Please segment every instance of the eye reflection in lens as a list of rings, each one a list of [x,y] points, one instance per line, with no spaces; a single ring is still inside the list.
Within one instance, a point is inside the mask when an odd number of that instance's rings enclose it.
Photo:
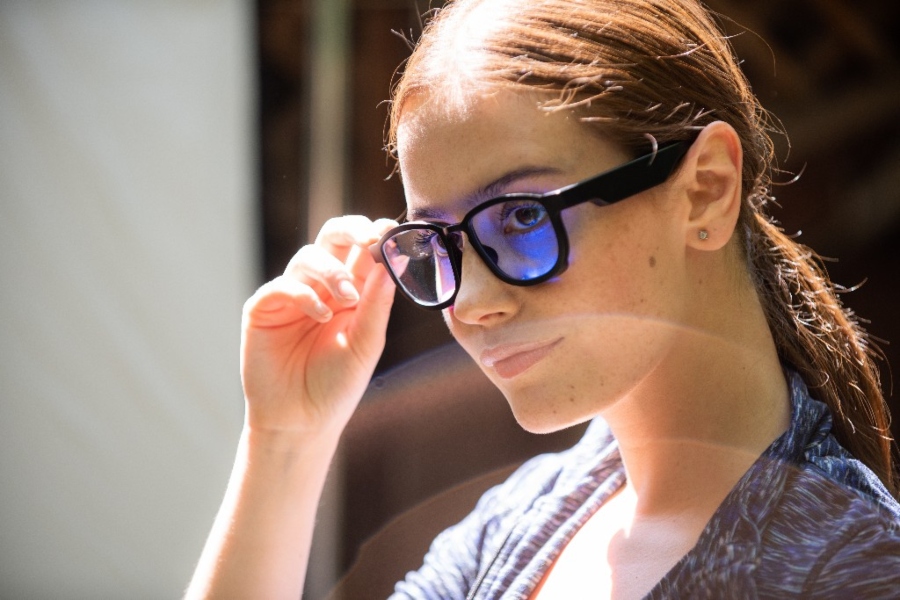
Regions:
[[[445,301],[452,296],[456,288],[456,277],[442,235],[436,230],[422,227],[409,229],[399,232],[387,240],[383,245],[384,256],[397,282],[406,293],[425,305],[432,306]]]

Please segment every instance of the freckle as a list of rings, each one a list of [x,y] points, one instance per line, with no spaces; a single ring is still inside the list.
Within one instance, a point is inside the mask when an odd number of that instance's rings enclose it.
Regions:
[[[649,261],[649,265],[652,269],[653,268],[656,266],[656,261],[655,256],[650,256]]]

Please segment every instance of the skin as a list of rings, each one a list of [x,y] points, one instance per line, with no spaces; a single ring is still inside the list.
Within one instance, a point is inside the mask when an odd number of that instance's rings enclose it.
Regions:
[[[464,252],[462,283],[454,306],[444,312],[450,331],[505,394],[518,421],[530,431],[551,431],[601,414],[618,438],[628,477],[627,485],[574,537],[533,595],[568,598],[588,584],[608,598],[641,597],[692,545],[717,506],[758,455],[788,426],[788,397],[782,371],[755,292],[735,253],[733,234],[740,202],[740,146],[731,127],[718,122],[705,128],[668,183],[612,206],[580,205],[563,213],[572,248],[569,269],[554,280],[532,287],[511,286],[496,279],[473,252]],[[314,243],[299,250],[284,274],[261,288],[244,305],[241,366],[246,403],[245,423],[229,487],[189,589],[188,598],[240,597],[297,598],[301,593],[319,497],[341,433],[361,397],[382,349],[394,289],[388,275],[363,249],[396,223],[356,217],[330,220]],[[438,94],[411,100],[400,122],[398,146],[409,210],[437,221],[458,222],[483,187],[503,179],[492,193],[549,191],[622,164],[627,156],[564,111],[550,114],[537,110],[534,97],[504,91],[449,99]],[[513,368],[488,360],[513,354]]]

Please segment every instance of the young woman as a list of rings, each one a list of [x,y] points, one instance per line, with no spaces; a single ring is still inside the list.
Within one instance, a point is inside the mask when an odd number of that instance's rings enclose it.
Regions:
[[[432,19],[394,92],[390,136],[409,204],[406,224],[343,216],[326,224],[315,243],[300,249],[282,276],[262,287],[245,305],[242,353],[246,421],[233,476],[188,595],[199,597],[297,598],[302,588],[317,504],[329,461],[380,355],[395,284],[415,303],[442,311],[450,331],[507,398],[520,425],[539,433],[594,419],[581,442],[564,454],[536,458],[483,498],[471,516],[437,538],[421,569],[397,585],[397,598],[896,597],[900,586],[900,516],[886,410],[864,335],[842,307],[808,251],[783,234],[765,214],[772,164],[771,123],[750,90],[722,34],[702,7],[691,0],[457,0]]]

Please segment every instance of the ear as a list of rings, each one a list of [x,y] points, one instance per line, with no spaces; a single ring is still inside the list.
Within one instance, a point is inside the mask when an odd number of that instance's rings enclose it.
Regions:
[[[699,250],[718,250],[725,246],[734,232],[740,211],[742,196],[742,148],[736,131],[728,124],[718,121],[706,126],[692,145],[683,162],[680,176],[684,182],[690,209],[685,231],[687,246]]]

